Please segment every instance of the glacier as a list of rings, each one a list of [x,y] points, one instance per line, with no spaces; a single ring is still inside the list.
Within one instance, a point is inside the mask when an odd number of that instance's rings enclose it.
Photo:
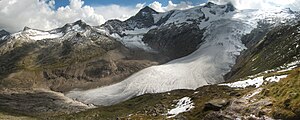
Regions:
[[[134,74],[123,81],[112,85],[89,90],[73,90],[65,95],[69,97],[87,104],[103,105],[104,106],[112,105],[129,99],[133,97],[149,93],[159,93],[177,89],[195,89],[202,86],[224,82],[223,76],[231,70],[231,66],[234,65],[237,57],[243,50],[247,49],[241,40],[242,36],[249,33],[257,27],[259,21],[264,20],[271,24],[283,23],[287,20],[289,20],[296,17],[287,10],[278,9],[274,10],[235,10],[237,11],[221,14],[213,14],[204,10],[205,15],[212,19],[199,23],[199,27],[206,30],[204,37],[205,42],[199,46],[198,50],[187,56],[174,60],[162,65],[152,66]],[[185,13],[189,11],[187,9],[182,13],[177,13],[184,17]],[[191,12],[191,14],[186,14],[186,15],[199,17],[197,15],[190,15],[199,13]],[[176,20],[170,18],[170,23],[173,24]],[[191,10],[196,10],[192,8]]]

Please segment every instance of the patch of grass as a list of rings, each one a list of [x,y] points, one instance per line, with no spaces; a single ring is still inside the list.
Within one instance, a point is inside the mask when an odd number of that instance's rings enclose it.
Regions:
[[[185,97],[190,97],[194,103],[195,108],[190,111],[181,114],[176,117],[191,119],[199,119],[204,118],[206,114],[207,114],[213,111],[205,111],[204,108],[205,103],[213,99],[230,99],[233,97],[239,97],[245,91],[241,90],[235,90],[225,86],[211,85],[207,86],[201,87],[196,90],[175,90],[170,92],[157,94],[148,94],[137,97],[115,105],[105,107],[101,107],[89,110],[82,112],[72,114],[53,117],[47,119],[64,120],[73,120],[71,119],[87,120],[113,119],[121,118],[119,119],[166,119],[167,116],[163,115],[169,111],[167,110],[173,109],[177,102],[179,101],[175,101]]]
[[[272,110],[270,114],[272,116],[275,118],[286,119],[293,119],[300,118],[300,72],[300,68],[291,71],[291,72],[287,78],[281,80],[280,82],[271,84],[266,86],[264,90],[262,91],[261,95],[265,97],[270,97],[273,101],[274,105],[272,106]]]

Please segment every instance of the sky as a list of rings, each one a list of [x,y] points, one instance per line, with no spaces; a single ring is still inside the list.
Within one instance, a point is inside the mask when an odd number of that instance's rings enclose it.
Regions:
[[[86,5],[95,6],[99,6],[109,5],[113,4],[123,6],[134,6],[138,3],[143,3],[148,4],[152,3],[156,1],[160,2],[164,6],[168,4],[169,1],[167,0],[84,0],[84,1]],[[172,2],[177,4],[181,2],[189,2],[193,4],[200,4],[205,2],[208,0],[172,0]],[[55,6],[58,7],[64,6],[68,5],[69,1],[70,0],[57,0]]]
[[[12,33],[22,30],[26,26],[32,28],[43,30],[49,30],[60,27],[67,23],[71,23],[80,19],[93,26],[100,25],[108,20],[113,19],[125,20],[134,15],[141,9],[146,6],[148,6],[159,12],[164,12],[176,9],[181,10],[187,9],[201,4],[210,1],[219,4],[224,4],[230,2],[234,4],[236,8],[241,9],[261,9],[277,7],[289,7],[297,11],[300,7],[300,0],[207,0],[139,0],[0,0],[0,30],[3,29],[8,31]]]

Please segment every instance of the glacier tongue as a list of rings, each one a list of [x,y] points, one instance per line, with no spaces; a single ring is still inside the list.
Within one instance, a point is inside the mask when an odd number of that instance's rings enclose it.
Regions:
[[[223,75],[230,71],[230,66],[234,64],[237,56],[246,48],[241,41],[241,37],[245,34],[250,33],[255,28],[258,21],[262,19],[266,19],[269,17],[278,19],[281,21],[284,17],[287,18],[286,13],[282,12],[277,13],[273,13],[268,16],[261,16],[259,11],[241,11],[231,15],[232,17],[225,16],[224,19],[220,19],[213,21],[206,25],[205,42],[195,52],[185,57],[178,59],[172,61],[163,65],[153,66],[145,69],[133,75],[121,82],[113,85],[90,90],[84,91],[72,91],[66,95],[85,103],[100,105],[111,105],[129,99],[129,98],[147,93],[157,93],[164,92],[176,89],[195,89],[205,85],[223,82]],[[256,19],[248,19],[255,17],[252,15],[257,15]],[[269,21],[274,21],[273,18]],[[199,27],[203,27],[200,24]]]

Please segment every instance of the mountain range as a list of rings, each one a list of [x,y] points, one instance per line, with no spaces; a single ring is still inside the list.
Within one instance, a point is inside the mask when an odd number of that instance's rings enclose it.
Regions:
[[[11,34],[4,30],[0,31],[0,117],[2,111],[10,117],[17,115],[23,116],[27,119],[165,119],[264,119],[272,118],[279,119],[297,119],[300,115],[298,106],[299,82],[300,46],[299,48],[300,32],[299,13],[288,9],[261,9],[238,10],[231,3],[220,5],[209,2],[204,5],[185,10],[176,10],[160,13],[149,7],[142,8],[136,15],[124,21],[116,20],[110,20],[100,26],[91,26],[80,20],[49,31],[45,31],[26,27],[22,31]]]

